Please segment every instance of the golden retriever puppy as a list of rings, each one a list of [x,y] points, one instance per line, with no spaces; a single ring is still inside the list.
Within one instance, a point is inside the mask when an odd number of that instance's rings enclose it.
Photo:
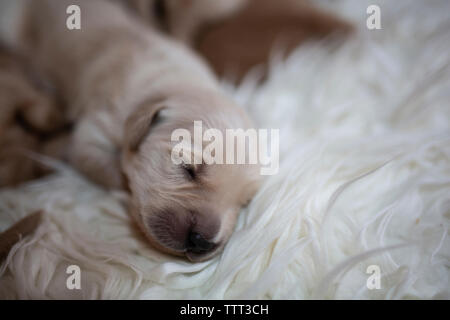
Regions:
[[[220,251],[232,233],[240,208],[250,200],[256,191],[260,178],[258,165],[234,165],[206,164],[200,158],[200,164],[174,163],[171,158],[173,145],[171,135],[175,129],[184,128],[192,132],[194,121],[202,121],[204,129],[215,128],[222,131],[235,128],[249,128],[253,126],[244,112],[222,93],[214,76],[204,62],[183,46],[166,38],[135,19],[114,2],[100,0],[11,0],[10,7],[3,11],[3,15],[15,15],[15,28],[9,26],[0,31],[10,44],[28,54],[38,68],[47,74],[59,89],[64,100],[68,105],[69,118],[76,123],[68,156],[70,162],[91,179],[109,188],[125,188],[130,191],[130,211],[152,244],[161,250],[196,261],[207,259]],[[67,9],[73,5],[79,6],[81,14],[81,29],[70,30],[67,26]]]

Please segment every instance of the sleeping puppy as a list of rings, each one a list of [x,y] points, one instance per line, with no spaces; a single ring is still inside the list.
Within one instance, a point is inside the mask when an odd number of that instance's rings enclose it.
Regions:
[[[92,180],[106,187],[127,189],[130,193],[130,212],[151,243],[160,250],[196,261],[207,259],[220,252],[232,232],[240,208],[250,200],[258,188],[260,178],[258,165],[174,164],[171,159],[172,142],[171,134],[175,129],[184,128],[192,131],[194,120],[202,121],[204,129],[215,128],[220,130],[253,127],[245,113],[220,91],[217,81],[205,63],[183,46],[173,42],[135,20],[114,2],[100,0],[3,0],[0,21],[13,21],[9,24],[3,23],[0,34],[9,44],[28,55],[38,70],[48,75],[58,88],[68,108],[68,116],[76,125],[66,155],[69,162]],[[71,4],[81,7],[81,30],[69,30],[66,26],[66,10]]]

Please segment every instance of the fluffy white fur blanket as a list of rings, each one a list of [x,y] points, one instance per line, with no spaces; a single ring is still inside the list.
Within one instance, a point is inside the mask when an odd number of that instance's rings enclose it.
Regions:
[[[345,0],[319,3],[353,20],[359,31],[353,39],[340,46],[326,41],[302,46],[284,62],[274,57],[268,82],[258,87],[252,74],[238,89],[224,83],[224,87],[247,109],[262,128],[280,128],[281,166],[278,175],[269,177],[249,207],[242,212],[237,229],[221,256],[210,261],[196,264],[161,254],[149,247],[133,226],[121,201],[121,195],[108,193],[90,183],[68,168],[62,167],[56,175],[15,188],[0,191],[0,231],[35,209],[43,208],[46,213],[44,222],[35,234],[18,243],[0,268],[0,298],[86,298],[195,299],[250,298],[299,299],[319,298],[342,299],[450,298],[450,240],[448,235],[450,215],[450,47],[449,1],[375,1]],[[377,3],[381,9],[382,30],[369,31],[366,27],[366,7]],[[81,268],[81,290],[68,290],[66,267],[73,264]],[[370,290],[366,285],[371,274],[366,272],[372,264],[380,269],[380,288]]]

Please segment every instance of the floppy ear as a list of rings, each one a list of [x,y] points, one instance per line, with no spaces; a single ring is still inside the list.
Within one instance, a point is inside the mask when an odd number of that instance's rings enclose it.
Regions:
[[[154,126],[158,121],[158,114],[160,110],[165,108],[167,106],[164,102],[165,98],[159,97],[158,98],[146,100],[137,107],[135,111],[130,114],[127,119],[125,125],[125,145],[128,150],[133,151],[137,151],[140,145],[144,139],[148,134],[152,126]]]

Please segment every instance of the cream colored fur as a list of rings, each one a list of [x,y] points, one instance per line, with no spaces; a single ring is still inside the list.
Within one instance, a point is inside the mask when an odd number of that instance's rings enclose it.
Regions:
[[[51,78],[67,103],[69,118],[77,124],[66,156],[70,163],[82,173],[102,186],[114,189],[128,188],[130,192],[130,210],[144,233],[154,245],[162,250],[179,255],[187,255],[190,260],[205,259],[220,252],[232,232],[237,215],[242,205],[250,200],[258,185],[259,173],[256,165],[211,165],[199,176],[198,181],[190,181],[182,167],[171,162],[171,133],[178,128],[193,129],[194,120],[203,121],[206,127],[219,129],[248,128],[252,126],[244,111],[222,92],[216,79],[204,62],[182,45],[166,38],[142,24],[115,3],[101,0],[70,1],[50,0],[28,1],[17,18],[21,23],[14,46],[31,57],[36,68]],[[214,249],[201,255],[189,252],[185,241],[193,231],[214,244]],[[69,30],[66,26],[66,8],[73,4],[80,5],[82,17],[81,30]],[[152,122],[162,118],[162,123],[153,128]]]
[[[382,31],[367,31],[365,10],[373,1],[344,0],[317,2],[352,20],[358,30],[355,38],[338,47],[326,42],[314,43],[298,48],[285,63],[274,58],[266,84],[260,85],[252,73],[240,87],[222,84],[257,122],[258,126],[280,128],[282,153],[279,174],[268,179],[248,207],[239,216],[237,228],[221,255],[205,262],[191,263],[152,249],[136,230],[121,201],[121,195],[98,188],[69,168],[57,166],[60,170],[53,176],[16,188],[3,189],[0,193],[0,229],[4,229],[36,209],[43,208],[46,212],[44,221],[36,234],[18,243],[0,268],[0,294],[1,298],[170,299],[234,299],[238,298],[301,299],[321,298],[332,299],[450,299],[450,275],[449,199],[450,191],[450,110],[448,90],[450,84],[449,51],[448,1],[377,1],[382,9]],[[81,266],[82,290],[68,290],[66,268],[72,264]],[[369,290],[367,267],[378,265],[381,271],[381,289]]]

